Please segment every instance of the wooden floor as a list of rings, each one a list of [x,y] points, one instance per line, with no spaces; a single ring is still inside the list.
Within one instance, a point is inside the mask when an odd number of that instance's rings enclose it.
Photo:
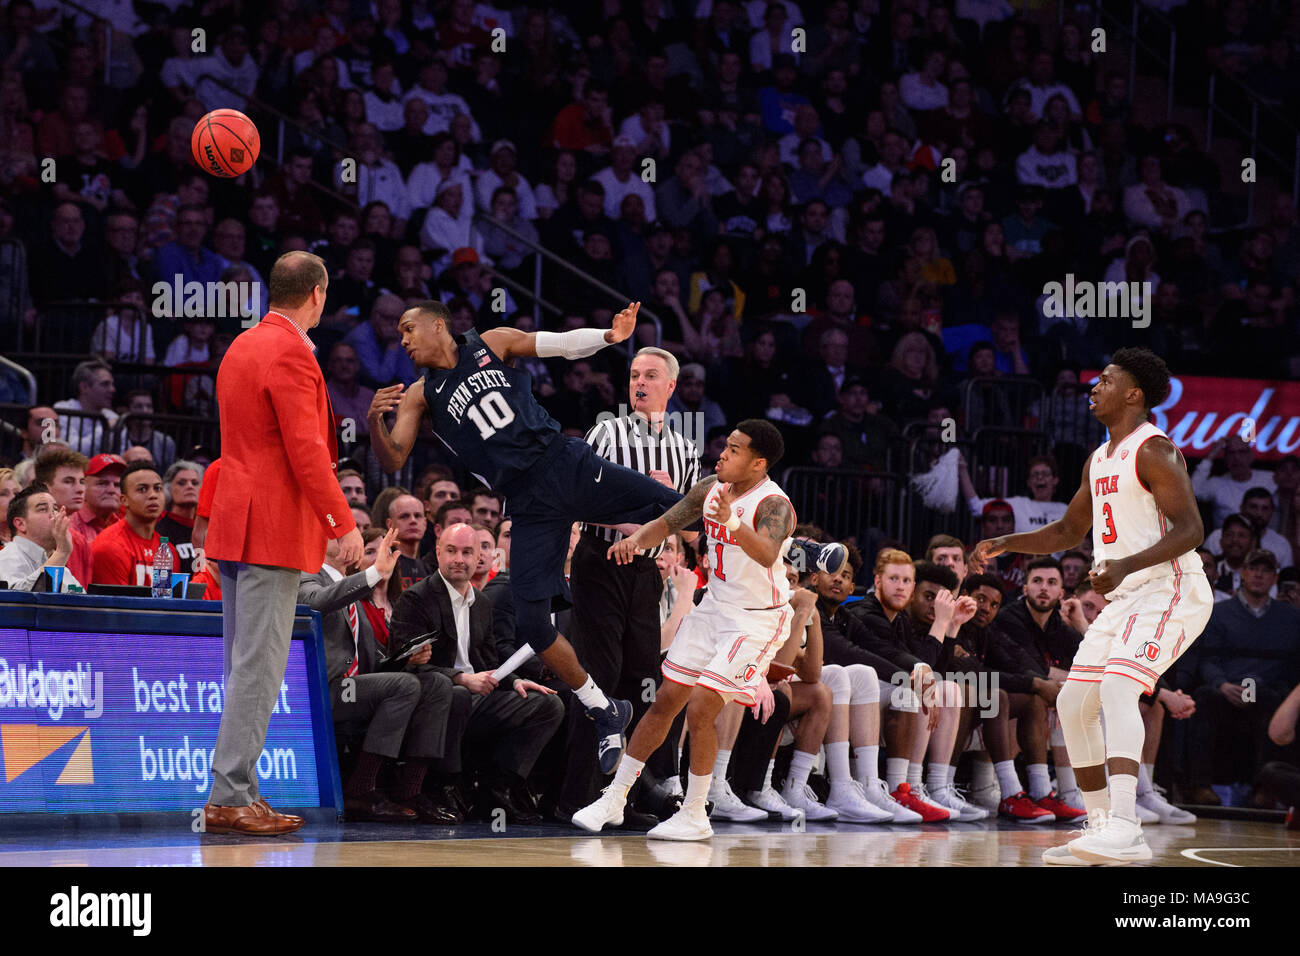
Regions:
[[[1034,827],[1002,822],[901,827],[811,825],[802,833],[775,824],[758,826],[718,825],[713,839],[699,843],[658,842],[630,832],[590,837],[555,825],[497,834],[485,825],[440,828],[310,825],[295,835],[274,839],[197,835],[169,829],[98,833],[94,832],[0,834],[0,866],[458,866],[475,867],[496,866],[894,866],[917,867],[995,866],[1041,866],[1040,852],[1065,840],[1074,827]],[[1204,819],[1191,826],[1144,828],[1155,866],[1206,867],[1247,867],[1300,866],[1300,831],[1287,831],[1279,824]]]

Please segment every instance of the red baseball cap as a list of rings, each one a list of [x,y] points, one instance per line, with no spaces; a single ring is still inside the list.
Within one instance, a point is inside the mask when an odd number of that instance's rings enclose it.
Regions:
[[[455,267],[463,264],[480,262],[479,257],[475,249],[471,247],[462,247],[455,250],[452,255],[451,266]]]
[[[1010,511],[1014,511],[1011,505],[1003,499],[994,499],[987,502],[983,507],[980,515],[988,515],[992,510],[1003,509]]]
[[[115,467],[124,470],[127,466],[125,461],[120,455],[105,453],[101,453],[91,458],[86,466],[85,475],[89,476],[98,474],[109,468]]]

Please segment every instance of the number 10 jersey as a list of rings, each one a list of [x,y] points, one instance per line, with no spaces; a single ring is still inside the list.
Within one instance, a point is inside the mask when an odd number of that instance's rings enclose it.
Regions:
[[[469,471],[487,486],[496,489],[526,473],[561,433],[560,427],[539,404],[531,390],[531,374],[503,363],[485,344],[475,329],[455,338],[458,345],[458,364],[452,369],[427,369],[424,378],[424,395],[435,433],[445,446],[464,462]]]

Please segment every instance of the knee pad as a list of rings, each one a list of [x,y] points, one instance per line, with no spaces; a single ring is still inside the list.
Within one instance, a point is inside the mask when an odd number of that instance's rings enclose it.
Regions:
[[[1070,762],[1075,769],[1103,765],[1108,754],[1101,724],[1101,704],[1100,683],[1068,680],[1058,695],[1056,705],[1064,740],[1069,750]]]
[[[1144,691],[1143,686],[1134,680],[1119,674],[1105,674],[1100,685],[1101,712],[1106,715],[1105,730],[1107,758],[1127,758],[1140,763],[1142,746],[1145,740],[1145,726],[1142,720],[1138,699]]]
[[[1119,708],[1129,706],[1136,712],[1137,702],[1144,692],[1144,688],[1134,680],[1120,674],[1105,674],[1100,683],[1100,699],[1103,712],[1111,714],[1113,719]]]
[[[547,649],[554,643],[557,633],[554,625],[551,620],[551,599],[525,600],[515,597],[516,634],[520,643],[528,643],[535,653],[539,654]]]
[[[1101,711],[1100,682],[1088,682],[1068,680],[1058,694],[1056,705],[1060,721],[1063,725],[1067,720],[1088,722],[1098,720]]]
[[[844,667],[837,665],[823,665],[821,673],[821,683],[831,690],[833,705],[846,705],[850,703],[851,697],[851,689],[850,678]]]
[[[852,664],[843,668],[848,680],[850,691],[849,702],[854,705],[863,704],[876,704],[879,700],[879,681],[875,669],[868,665],[862,664]]]

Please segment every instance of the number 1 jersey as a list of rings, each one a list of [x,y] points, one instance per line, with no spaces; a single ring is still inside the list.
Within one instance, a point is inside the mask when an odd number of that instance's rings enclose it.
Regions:
[[[1148,421],[1137,428],[1108,452],[1108,443],[1104,443],[1093,453],[1090,465],[1090,480],[1092,488],[1094,563],[1127,557],[1147,549],[1162,539],[1172,526],[1172,520],[1160,511],[1152,494],[1138,476],[1136,465],[1137,452],[1143,443],[1154,437],[1167,437],[1164,432]],[[1182,574],[1204,575],[1202,563],[1194,549],[1175,559],[1137,571],[1125,577],[1115,592],[1108,596],[1112,601],[1132,591],[1141,584],[1155,578],[1172,579]]]
[[[455,338],[458,345],[458,364],[452,369],[427,369],[424,378],[424,397],[431,416],[434,431],[446,447],[459,457],[470,471],[488,487],[497,488],[524,474],[561,433],[560,427],[538,403],[531,390],[531,375],[504,363],[489,349],[475,329]]]

